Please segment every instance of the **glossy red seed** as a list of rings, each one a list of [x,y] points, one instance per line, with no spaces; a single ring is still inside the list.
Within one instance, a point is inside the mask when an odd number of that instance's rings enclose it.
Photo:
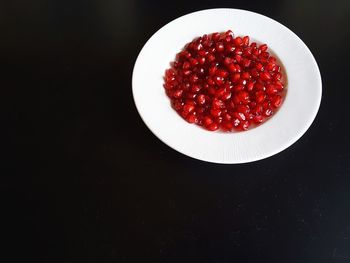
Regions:
[[[266,51],[268,47],[266,46],[268,45],[264,44],[259,46],[259,50],[263,51],[262,52]]]
[[[197,123],[198,121],[198,119],[196,115],[192,113],[190,114],[188,114],[186,118],[186,120],[190,123]]]
[[[194,105],[186,104],[183,106],[183,111],[186,115],[187,114],[191,112],[195,109],[195,106]]]
[[[256,103],[260,104],[260,103],[264,101],[266,96],[265,93],[266,92],[260,91],[259,91],[255,93],[255,99]]]
[[[264,72],[260,73],[260,78],[264,81],[269,81],[271,79],[271,75],[267,72]]]
[[[232,122],[232,123],[234,127],[238,127],[239,126],[241,122],[239,118],[234,118]]]
[[[224,87],[222,88],[220,88],[216,90],[215,97],[217,98],[221,98],[224,94],[226,91]]]
[[[281,105],[282,99],[280,95],[274,95],[271,99],[271,104],[276,108],[277,108]]]
[[[203,124],[206,126],[208,126],[213,123],[213,119],[211,117],[207,116],[206,115],[203,119]]]
[[[241,123],[239,127],[241,130],[248,130],[249,126],[250,126],[250,122],[248,120],[241,122]]]
[[[227,66],[231,64],[233,62],[232,58],[228,57],[225,57],[224,60],[224,64]]]
[[[221,36],[220,33],[213,33],[212,36],[212,40],[214,41],[218,41],[219,40]]]
[[[227,91],[221,96],[222,100],[226,101],[224,100],[229,100],[231,97],[232,93],[229,91]]]
[[[193,93],[197,93],[201,90],[201,86],[197,84],[193,84],[191,87],[191,92]]]
[[[248,81],[246,85],[246,90],[248,91],[252,91],[254,87],[254,82],[252,81]]]
[[[214,79],[215,83],[219,86],[223,85],[224,81],[223,77],[217,76],[215,76]]]
[[[233,82],[237,82],[240,78],[241,77],[240,73],[233,73],[235,74],[231,75],[231,81]]]
[[[196,74],[192,74],[189,79],[191,83],[196,83],[198,80],[199,79],[197,75]]]
[[[263,111],[263,115],[267,117],[271,116],[273,113],[272,109],[270,108],[265,108]]]
[[[212,108],[215,109],[219,109],[224,107],[225,105],[223,101],[218,99],[214,99],[212,102]]]
[[[270,84],[268,85],[267,85],[266,89],[266,93],[269,95],[273,95],[277,93],[278,91],[278,90],[275,85],[271,84]]]
[[[224,78],[228,76],[229,74],[226,70],[220,69],[216,71],[216,75]]]
[[[223,116],[223,118],[225,121],[229,121],[233,118],[232,117],[229,113],[225,113]]]
[[[233,73],[238,71],[237,70],[234,64],[232,63],[228,65],[227,66],[227,67],[229,71],[229,72]]]
[[[206,101],[205,96],[206,95],[200,94],[199,94],[196,99],[197,99],[197,103],[201,105],[204,105]]]
[[[214,131],[218,129],[219,128],[218,124],[217,124],[214,122],[209,125],[205,127],[207,128],[207,129],[211,131]]]
[[[199,64],[203,65],[204,63],[205,65],[206,60],[207,59],[203,56],[200,56],[198,59]]]
[[[242,56],[238,54],[236,54],[235,57],[236,62],[239,63],[241,62],[242,58]]]
[[[250,42],[249,36],[244,36],[242,42],[243,40],[243,45],[246,46],[250,45],[249,44],[249,40]]]
[[[216,51],[221,52],[225,50],[225,47],[223,43],[221,42],[217,42],[216,45]]]
[[[244,88],[244,86],[240,84],[237,85],[233,87],[233,91],[237,93],[238,92],[243,90]]]
[[[183,90],[179,89],[180,90],[175,90],[173,94],[173,97],[176,98],[181,98],[183,93]]]
[[[193,58],[189,58],[191,59],[189,61],[192,66],[195,66],[199,64],[198,60]]]
[[[250,76],[249,72],[245,71],[247,72],[243,72],[241,75],[242,79],[247,80],[251,78],[251,74]]]
[[[259,115],[257,115],[253,117],[253,122],[257,124],[264,122],[263,121],[263,116]]]
[[[222,121],[221,128],[225,131],[231,131],[233,128],[233,123],[228,121],[224,121],[223,123]]]
[[[247,102],[249,99],[249,93],[245,91],[239,91],[237,94],[239,98],[242,103],[245,102]]]
[[[221,115],[222,111],[220,109],[216,109],[212,108],[210,111],[211,116],[215,117],[219,117]]]
[[[242,62],[242,66],[245,67],[249,67],[251,63],[251,60],[246,58],[244,58]]]
[[[235,45],[236,46],[240,46],[244,43],[243,42],[241,37],[237,37],[233,39],[233,41]]]
[[[191,66],[191,64],[187,61],[185,61],[182,66],[183,69],[189,69]]]

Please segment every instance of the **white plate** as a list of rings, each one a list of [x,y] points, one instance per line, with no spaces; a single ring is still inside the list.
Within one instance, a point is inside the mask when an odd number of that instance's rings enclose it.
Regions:
[[[191,157],[209,162],[230,164],[251,162],[271,156],[285,149],[298,140],[306,131],[312,123],[318,111],[321,99],[322,87],[320,72],[313,56],[305,44],[290,30],[281,24],[265,16],[253,12],[235,9],[209,9],[185,15],[169,23],[159,30],[150,38],[141,51],[135,63],[132,80],[133,94],[136,106],[144,122],[155,135],[166,144],[176,150]],[[185,44],[197,37],[207,33],[226,31],[231,28],[235,35],[248,35],[256,41],[266,43],[271,51],[282,61],[288,80],[286,98],[279,111],[265,123],[251,130],[233,133],[209,132],[196,125],[187,123],[171,108],[170,101],[166,95],[163,86],[163,76],[170,63]]]

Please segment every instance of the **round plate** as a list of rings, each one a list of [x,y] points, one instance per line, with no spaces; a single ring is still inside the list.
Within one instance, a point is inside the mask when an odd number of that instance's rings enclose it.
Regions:
[[[321,99],[322,87],[320,72],[313,56],[305,44],[290,30],[281,24],[265,16],[253,12],[235,9],[210,9],[192,13],[181,17],[169,23],[159,30],[150,38],[141,51],[135,63],[132,80],[133,94],[136,106],[144,122],[155,135],[166,144],[176,150],[191,157],[209,162],[230,164],[251,162],[271,156],[285,149],[298,140],[306,131],[312,123],[318,111]],[[229,29],[233,30],[234,34],[240,36],[248,35],[255,41],[266,43],[271,51],[281,60],[288,79],[287,88],[287,94],[281,108],[265,123],[248,131],[231,133],[215,132],[208,131],[196,125],[188,123],[180,117],[172,107],[163,87],[165,70],[169,67],[169,63],[174,60],[175,56],[185,45],[196,37],[209,33],[226,31]]]

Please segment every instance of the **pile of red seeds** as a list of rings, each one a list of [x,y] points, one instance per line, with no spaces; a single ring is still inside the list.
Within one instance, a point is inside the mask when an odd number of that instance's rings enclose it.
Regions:
[[[267,52],[268,48],[266,44],[258,45],[254,42],[250,43],[249,36],[235,37],[231,30],[224,33],[214,33],[197,38],[187,44],[183,50],[177,54],[175,61],[171,63],[171,68],[166,70],[164,87],[174,109],[189,123],[195,123],[211,131],[220,129],[224,131],[246,130],[263,122],[272,115],[280,107],[285,93],[282,78],[281,68],[274,57]]]

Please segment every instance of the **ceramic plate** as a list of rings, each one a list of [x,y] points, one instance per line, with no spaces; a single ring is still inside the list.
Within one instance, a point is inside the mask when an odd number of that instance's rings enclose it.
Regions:
[[[138,112],[147,126],[159,139],[172,148],[188,156],[204,161],[229,164],[250,162],[269,157],[285,149],[298,140],[307,130],[314,120],[320,105],[322,89],[321,78],[317,64],[311,52],[298,36],[281,24],[265,16],[249,11],[234,9],[210,9],[192,13],[181,17],[169,23],[156,32],[147,42],[140,52],[135,64],[132,79],[133,96]],[[169,63],[174,60],[175,56],[185,45],[196,37],[209,33],[226,31],[232,29],[236,36],[248,35],[252,40],[267,44],[271,52],[278,57],[281,62],[287,77],[287,91],[285,99],[280,109],[267,121],[261,125],[248,131],[228,133],[208,131],[196,125],[187,123],[173,110],[163,87],[165,70],[169,67]]]

